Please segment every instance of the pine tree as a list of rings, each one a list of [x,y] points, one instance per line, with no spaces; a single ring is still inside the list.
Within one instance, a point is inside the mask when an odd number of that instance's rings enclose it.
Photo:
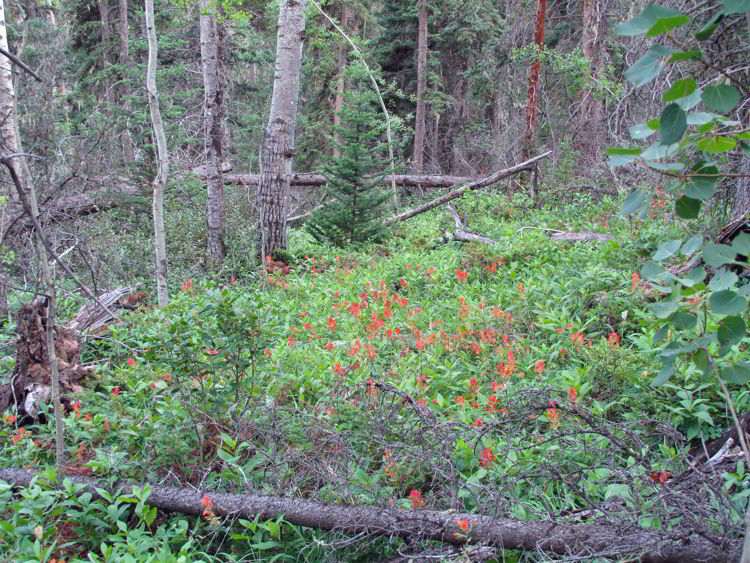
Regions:
[[[377,97],[365,88],[344,94],[344,104],[340,112],[340,126],[336,126],[338,155],[332,157],[322,170],[328,181],[325,190],[327,197],[323,208],[314,214],[306,225],[307,230],[319,241],[341,247],[362,242],[381,240],[384,234],[383,217],[389,195],[380,188],[389,163],[384,155],[385,145],[382,140],[385,127],[382,116],[377,110]]]

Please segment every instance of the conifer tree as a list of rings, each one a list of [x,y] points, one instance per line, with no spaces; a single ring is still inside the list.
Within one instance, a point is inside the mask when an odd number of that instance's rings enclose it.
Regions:
[[[384,234],[383,217],[389,195],[380,188],[388,166],[383,139],[385,125],[379,112],[375,94],[363,88],[345,93],[343,107],[339,113],[340,125],[334,126],[338,152],[322,170],[328,181],[325,189],[328,198],[322,209],[313,214],[305,227],[319,241],[341,247],[362,242],[381,240]]]

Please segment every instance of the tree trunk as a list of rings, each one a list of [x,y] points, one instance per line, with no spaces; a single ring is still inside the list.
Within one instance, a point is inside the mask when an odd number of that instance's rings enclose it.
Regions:
[[[340,114],[343,104],[343,98],[346,83],[345,78],[345,72],[347,64],[347,57],[348,47],[343,41],[338,50],[337,57],[337,79],[334,103],[334,108],[333,123],[334,127],[333,136],[334,143],[332,152],[334,157],[340,157],[340,151],[339,146],[340,142],[340,134],[337,128],[341,126]],[[340,25],[342,30],[346,30],[349,23],[349,7],[348,3],[343,3]]]
[[[398,186],[411,187],[421,186],[426,187],[449,187],[472,180],[472,177],[445,175],[387,175],[382,178],[383,185],[394,183]],[[301,187],[317,187],[326,185],[327,181],[326,177],[320,174],[312,173],[298,173],[292,172],[290,178],[290,186]],[[256,174],[231,173],[223,175],[225,185],[257,185],[260,181],[261,175]],[[198,176],[205,177],[202,169]]]
[[[268,520],[283,516],[290,524],[351,534],[409,537],[439,541],[454,545],[461,545],[478,543],[506,549],[562,556],[577,560],[593,560],[598,556],[621,560],[635,560],[645,563],[722,563],[739,560],[741,541],[735,539],[719,544],[693,533],[682,535],[614,523],[607,524],[573,524],[554,521],[527,521],[450,511],[414,510],[317,502],[305,499],[263,496],[250,494],[232,494],[153,484],[146,504],[163,510],[199,516],[204,510],[206,497],[210,499],[215,515],[237,518]],[[120,482],[111,487],[100,480],[70,474],[69,478],[73,483],[86,485],[93,498],[101,498],[101,489],[108,490],[112,494],[121,488],[124,494],[131,494],[134,486],[142,487],[146,484]],[[19,486],[28,486],[38,474],[24,469],[0,468],[0,479]],[[471,535],[462,532],[458,524],[465,521],[471,525]]]
[[[19,142],[16,126],[15,107],[15,90],[12,71],[12,63],[6,56],[0,56],[0,143],[2,143],[2,152],[6,154],[13,154],[18,152]],[[6,24],[4,5],[4,0],[0,0],[0,48],[10,53]],[[22,186],[26,184],[22,166],[19,165],[19,161],[12,159],[10,163],[21,180]],[[6,194],[11,202],[15,200],[12,187],[8,184],[8,190]]]
[[[600,149],[604,142],[602,127],[602,101],[596,97],[594,86],[584,91],[582,100],[578,110],[578,127],[575,147],[579,152],[579,170],[593,172],[593,165],[599,162],[601,154]],[[601,0],[582,0],[583,22],[581,44],[584,56],[588,59],[592,80],[597,80],[599,76],[601,67],[601,53],[603,46],[605,28],[601,6]]]
[[[537,99],[539,94],[541,62],[538,56],[532,66],[529,77],[525,129],[522,144],[522,160],[527,160],[533,151],[537,128]],[[540,53],[544,47],[544,20],[547,3],[547,0],[537,0],[535,27],[535,42]]]
[[[101,38],[102,44],[102,61],[104,69],[111,65],[110,55],[111,43],[111,37],[109,3],[108,0],[98,0],[98,7],[100,15]],[[103,84],[105,101],[109,104],[112,102],[112,85],[110,79],[104,79]]]
[[[424,168],[425,133],[426,119],[426,104],[425,100],[426,88],[428,33],[428,11],[427,0],[418,0],[419,12],[418,42],[417,51],[417,84],[416,103],[415,132],[413,152],[413,166],[417,172],[422,172]]]
[[[119,58],[120,62],[125,68],[123,79],[121,83],[120,96],[121,102],[125,111],[129,112],[129,105],[128,98],[130,94],[129,81],[129,73],[131,65],[129,54],[129,31],[128,0],[119,0],[119,23],[118,27],[120,46],[120,54]],[[131,163],[135,160],[134,147],[128,130],[124,131],[122,140],[124,157],[126,163]]]
[[[736,179],[736,190],[732,208],[732,221],[736,221],[750,213],[750,177],[742,177]],[[740,159],[737,173],[744,174],[750,174],[750,158],[743,155]]]
[[[268,125],[265,131],[261,154],[261,174],[258,193],[259,218],[258,223],[258,252],[261,259],[273,254],[275,250],[287,248],[287,204],[294,149],[294,135],[298,101],[300,70],[307,0],[282,0],[279,13],[274,84]]]
[[[224,187],[221,168],[223,137],[222,132],[224,111],[223,90],[221,79],[221,66],[223,35],[223,26],[218,20],[218,10],[213,10],[214,0],[200,0],[200,37],[202,70],[204,86],[204,139],[206,155],[207,207],[207,263],[210,269],[216,270],[223,264],[225,253],[225,245],[224,241],[225,227]]]
[[[161,308],[168,304],[166,235],[164,220],[163,199],[169,171],[169,160],[165,130],[162,120],[159,103],[159,95],[156,83],[156,74],[158,47],[154,21],[154,7],[153,0],[145,0],[145,14],[148,43],[148,61],[146,85],[149,103],[153,133],[156,143],[157,155],[157,173],[153,183],[153,212],[155,244],[156,277],[158,304]]]

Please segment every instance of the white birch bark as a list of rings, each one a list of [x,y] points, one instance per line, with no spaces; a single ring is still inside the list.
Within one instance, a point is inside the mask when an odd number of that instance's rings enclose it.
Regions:
[[[145,14],[148,43],[148,61],[146,82],[153,133],[157,150],[157,174],[153,182],[153,212],[155,243],[156,277],[158,304],[162,307],[168,305],[166,236],[164,218],[163,199],[169,171],[169,158],[165,131],[159,107],[159,95],[156,83],[156,75],[158,47],[154,21],[154,7],[153,0],[145,0]]]

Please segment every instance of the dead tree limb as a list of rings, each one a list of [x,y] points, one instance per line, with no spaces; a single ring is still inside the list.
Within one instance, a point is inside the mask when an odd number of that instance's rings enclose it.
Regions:
[[[210,497],[216,515],[238,517],[252,520],[257,516],[264,520],[282,516],[292,524],[326,530],[389,536],[412,537],[435,540],[454,545],[476,543],[503,548],[563,555],[595,557],[600,554],[609,558],[625,558],[647,563],[722,563],[739,559],[742,540],[738,539],[719,545],[697,534],[653,531],[634,526],[570,524],[551,521],[525,521],[463,513],[422,510],[417,511],[371,506],[358,506],[318,502],[305,499],[220,493],[150,484],[151,489],[148,504],[164,510],[200,516],[204,508],[201,504],[204,495]],[[143,488],[144,484],[120,482],[108,487],[104,481],[73,475],[68,477],[75,483],[84,484],[95,498],[99,498],[98,488],[113,491],[122,487],[125,494],[129,494],[135,485]],[[38,473],[28,470],[12,468],[0,468],[0,479],[26,487]],[[467,521],[470,528],[468,535],[459,528],[458,521]]]
[[[536,162],[550,155],[553,151],[549,151],[509,168],[498,171],[489,176],[480,179],[474,180],[451,192],[422,205],[393,217],[388,219],[383,223],[387,226],[406,220],[453,200],[463,196],[468,191],[472,191],[495,183],[502,179],[513,175],[525,170],[532,169]]]
[[[444,241],[454,240],[460,242],[480,242],[489,245],[494,245],[498,244],[496,241],[489,237],[472,232],[467,229],[458,213],[454,207],[449,205],[447,208],[451,213],[457,228],[453,234],[447,231],[444,234]]]
[[[444,175],[387,175],[383,177],[383,183],[389,183],[394,182],[398,186],[414,187],[418,186],[427,187],[450,187],[470,181],[470,177]],[[289,184],[293,187],[317,187],[324,186],[327,182],[326,177],[320,174],[312,173],[292,173]],[[257,185],[260,175],[254,174],[233,173],[223,175],[226,185]],[[202,175],[198,174],[203,179]]]

